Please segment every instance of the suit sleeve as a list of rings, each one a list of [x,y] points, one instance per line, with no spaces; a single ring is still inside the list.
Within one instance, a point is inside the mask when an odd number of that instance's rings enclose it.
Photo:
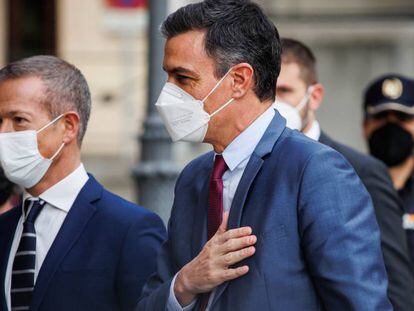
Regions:
[[[135,311],[140,311],[167,310],[168,301],[170,293],[170,289],[172,281],[179,268],[175,263],[172,252],[171,246],[170,235],[162,246],[160,251],[157,257],[154,257],[154,261],[156,265],[156,271],[149,279],[145,285],[140,299],[136,307]],[[170,234],[175,211],[174,204],[168,226],[168,233]],[[175,195],[177,190],[182,173],[176,182]]]
[[[141,297],[135,310],[138,311],[167,310],[167,306],[170,293],[170,289],[173,278],[178,271],[178,269],[174,267],[170,247],[170,242],[167,240],[163,245],[157,258],[154,258],[157,268],[156,273],[151,276],[144,287]]]
[[[135,223],[130,227],[123,243],[122,255],[118,266],[117,289],[121,310],[126,311],[133,310],[139,298],[141,292],[145,283],[151,274],[155,272],[156,268],[156,263],[155,259],[160,249],[162,244],[166,237],[165,227],[161,219],[154,213],[145,212],[144,217],[139,217]]]
[[[365,188],[347,161],[337,152],[327,148],[323,148],[310,157],[302,173],[298,206],[299,227],[305,259],[315,287],[324,305],[326,310],[367,310],[367,305],[370,310],[393,310],[387,297],[387,278],[380,246],[380,236],[371,201]]]
[[[398,195],[394,189],[389,178],[386,168],[379,164],[374,167],[370,167],[369,172],[364,173],[361,177],[368,191],[371,195],[377,220],[380,228],[382,249],[385,264],[389,280],[388,295],[395,310],[414,310],[414,280],[412,272],[408,253],[406,235],[402,226],[402,207]]]

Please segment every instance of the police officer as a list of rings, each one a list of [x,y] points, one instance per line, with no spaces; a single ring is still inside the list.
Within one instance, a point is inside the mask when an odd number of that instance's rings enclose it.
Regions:
[[[379,78],[370,84],[365,93],[364,100],[364,133],[367,140],[371,155],[381,160],[387,165],[394,185],[403,201],[405,212],[403,219],[403,226],[407,233],[410,256],[414,263],[414,160],[413,151],[414,145],[413,141],[414,133],[414,81],[401,75],[393,74],[389,74]]]

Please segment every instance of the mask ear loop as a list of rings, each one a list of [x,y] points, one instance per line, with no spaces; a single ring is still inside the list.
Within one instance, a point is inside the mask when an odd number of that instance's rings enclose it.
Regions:
[[[217,83],[211,91],[207,94],[202,101],[204,103],[207,98],[219,87],[222,82],[231,71],[232,68],[230,68],[227,72]]]
[[[59,148],[55,153],[50,159],[52,161],[54,160],[64,147],[65,146],[65,142],[64,144],[63,142]]]
[[[60,115],[44,126],[40,129],[35,132],[39,133],[51,125],[57,121],[64,116],[63,115],[62,113],[61,115]]]
[[[212,117],[218,113],[223,109],[228,106],[232,101],[233,103],[234,98],[232,98],[221,107],[211,114],[210,113],[210,118]]]
[[[309,86],[304,97],[299,105],[295,107],[298,112],[299,112],[308,104],[310,97],[311,94],[314,89],[314,87],[313,86]],[[309,117],[308,112],[305,117],[302,121],[302,127],[300,130],[301,132],[305,129],[309,122]]]
[[[219,87],[222,82],[227,76],[230,73],[232,68],[230,68],[224,76],[219,80],[215,86],[205,97],[202,101],[204,103],[207,98]],[[223,109],[229,105],[234,99],[235,98],[232,98],[228,101],[221,107],[211,114],[209,115],[210,119],[212,117],[218,113]]]
[[[313,90],[313,86],[309,86],[307,90],[305,95],[301,102],[295,107],[296,109],[296,110],[300,111],[305,107],[308,102],[310,98],[310,96]]]
[[[37,131],[36,133],[39,133],[57,121],[61,118],[62,118],[64,114],[61,114],[50,122]],[[62,143],[61,145],[55,153],[50,159],[50,161],[53,161],[61,151],[65,145],[65,143]]]

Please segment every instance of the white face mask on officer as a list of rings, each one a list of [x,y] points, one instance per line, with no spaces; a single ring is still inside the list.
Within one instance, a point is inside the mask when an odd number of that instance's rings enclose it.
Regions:
[[[60,119],[64,115],[62,114],[38,130],[28,130],[4,133],[0,133],[0,161],[6,177],[12,182],[27,189],[36,185],[46,173],[55,158],[64,147],[64,143],[63,142],[53,156],[49,159],[43,157],[40,153],[38,148],[37,135],[39,133]]]
[[[286,120],[287,121],[286,126],[292,129],[302,131],[306,124],[304,124],[300,113],[303,108],[308,104],[310,96],[313,90],[311,85],[306,91],[305,95],[297,106],[293,106],[283,101],[277,99],[273,105]]]
[[[231,103],[234,99],[232,98],[210,115],[204,110],[204,104],[207,99],[217,88],[231,71],[231,68],[217,83],[213,89],[207,94],[203,100],[198,100],[173,83],[166,82],[156,103],[157,109],[161,117],[172,140],[172,141],[203,142],[208,128],[208,124],[211,118]]]

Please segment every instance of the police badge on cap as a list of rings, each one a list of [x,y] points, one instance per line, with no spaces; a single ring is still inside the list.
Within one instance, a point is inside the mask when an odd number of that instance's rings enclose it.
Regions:
[[[395,79],[386,79],[382,84],[382,92],[383,96],[387,97],[393,100],[398,99],[402,94],[403,90],[403,86],[401,80],[397,78],[393,78]]]

